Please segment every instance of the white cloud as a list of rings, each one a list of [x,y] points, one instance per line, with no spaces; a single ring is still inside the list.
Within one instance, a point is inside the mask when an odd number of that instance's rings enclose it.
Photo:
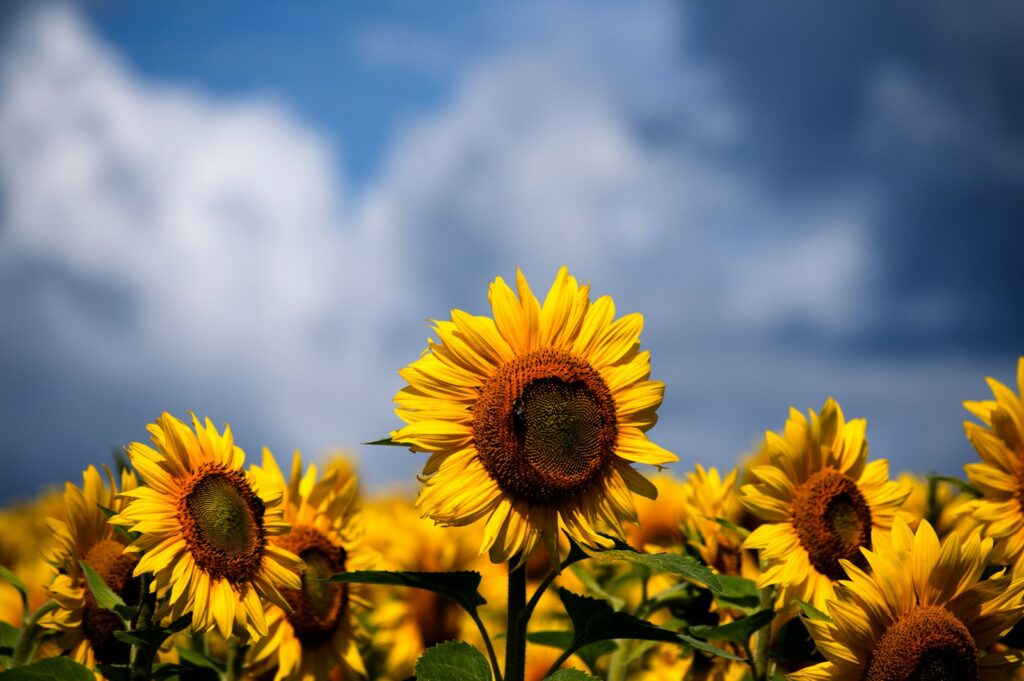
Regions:
[[[663,376],[679,382],[659,431],[672,447],[699,443],[701,460],[723,463],[761,427],[764,403],[771,398],[780,419],[789,400],[770,391],[780,376],[753,370],[760,353],[749,350],[781,323],[794,319],[823,334],[854,332],[864,306],[869,246],[863,239],[871,201],[854,190],[804,203],[776,199],[749,176],[721,161],[720,150],[743,132],[742,118],[719,92],[712,73],[677,64],[676,36],[654,20],[638,22],[651,33],[630,38],[643,47],[638,68],[605,69],[588,42],[524,48],[471,66],[447,105],[398,135],[382,171],[359,196],[348,196],[326,140],[281,105],[267,101],[224,102],[201,90],[154,85],[134,73],[66,7],[41,11],[22,27],[3,59],[0,75],[0,187],[4,197],[0,239],[0,276],[33,263],[54,283],[33,297],[35,329],[16,332],[48,338],[82,375],[73,378],[161,396],[216,395],[210,402],[264,431],[252,437],[314,449],[375,438],[394,424],[389,399],[400,383],[394,371],[422,349],[425,316],[444,317],[453,305],[484,312],[486,281],[522,265],[541,290],[562,262],[620,301],[620,310],[644,310]],[[761,396],[740,423],[729,400],[696,425],[684,404],[727,383]],[[405,478],[420,461],[372,452],[370,479]],[[653,95],[633,78],[650,67],[666,73],[674,63],[679,93]],[[821,364],[782,352],[778,365],[799,372]],[[99,308],[81,305],[82,285],[98,290]],[[650,118],[665,106],[673,127],[652,126]],[[125,308],[120,316],[96,312],[112,305]],[[736,339],[751,343],[736,362]],[[714,450],[713,429],[728,433]]]

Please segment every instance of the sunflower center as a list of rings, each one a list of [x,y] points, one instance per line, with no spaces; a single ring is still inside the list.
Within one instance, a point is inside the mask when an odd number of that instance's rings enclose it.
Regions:
[[[563,351],[547,348],[521,355],[503,365],[488,379],[474,408],[474,441],[485,469],[505,492],[531,503],[551,506],[583,492],[602,475],[613,459],[617,437],[615,401],[600,374],[586,362]]]
[[[226,579],[235,584],[245,583],[253,578],[261,568],[266,541],[263,520],[265,507],[246,479],[243,473],[220,464],[206,463],[199,467],[183,488],[178,505],[178,516],[188,546],[196,563],[213,578]]]
[[[854,480],[834,469],[823,469],[810,476],[797,491],[794,502],[793,525],[802,545],[807,551],[811,563],[817,571],[835,581],[846,577],[839,560],[846,559],[861,567],[866,567],[866,562],[860,551],[861,547],[870,548],[870,535],[872,527],[872,517],[868,503]]]
[[[976,681],[978,677],[977,647],[972,636],[964,624],[947,610],[939,606],[916,606],[890,626],[875,647],[865,681]]]
[[[279,542],[282,547],[298,555],[305,563],[301,590],[282,589],[282,594],[293,610],[287,617],[302,645],[308,648],[318,647],[330,640],[340,624],[348,606],[348,590],[345,584],[320,581],[345,570],[346,552],[344,548],[336,546],[320,532],[307,526],[297,526]]]
[[[139,559],[137,554],[124,554],[124,544],[108,539],[95,543],[83,557],[83,561],[97,572],[103,581],[129,605],[137,604],[139,595],[139,580],[131,575]],[[87,590],[82,618],[82,629],[99,662],[109,664],[128,663],[129,646],[115,638],[114,632],[125,629],[117,615],[98,606],[91,592]]]

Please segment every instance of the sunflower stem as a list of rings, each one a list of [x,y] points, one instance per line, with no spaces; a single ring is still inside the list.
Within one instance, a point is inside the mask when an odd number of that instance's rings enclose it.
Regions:
[[[150,592],[152,576],[147,573],[140,575],[140,583],[141,603],[136,617],[131,624],[133,630],[138,629],[149,629],[152,625],[155,595]],[[153,656],[133,643],[131,647],[130,659],[131,681],[143,681],[151,678],[151,671]]]
[[[504,681],[523,681],[525,673],[526,631],[529,617],[523,617],[526,612],[526,567],[524,557],[519,553],[509,562],[507,627],[506,638],[506,660]]]
[[[11,667],[17,667],[26,663],[30,660],[35,649],[38,636],[42,628],[39,622],[41,618],[58,607],[57,602],[51,600],[41,606],[26,619],[16,641],[11,660]]]
[[[772,627],[769,625],[761,629],[755,634],[754,669],[754,675],[755,681],[767,681],[770,677],[768,651],[770,643]],[[760,606],[763,610],[772,608],[775,596],[775,589],[771,585],[761,590],[760,597]]]

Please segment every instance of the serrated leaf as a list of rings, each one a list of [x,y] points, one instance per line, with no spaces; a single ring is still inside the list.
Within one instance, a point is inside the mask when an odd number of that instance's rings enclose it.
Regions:
[[[794,599],[800,607],[804,615],[810,619],[831,622],[831,618],[824,612],[818,609],[808,602],[798,599]]]
[[[431,591],[448,597],[470,613],[475,612],[479,606],[486,604],[486,600],[481,596],[478,590],[481,579],[480,573],[469,571],[454,572],[376,571],[351,571],[337,574],[323,581],[349,583],[403,586]]]
[[[492,675],[489,663],[482,653],[468,643],[457,641],[450,641],[432,647],[425,651],[416,662],[415,671],[417,681],[491,681]]]
[[[545,677],[545,681],[598,681],[597,678],[580,670],[579,669],[562,669],[547,677]]]
[[[716,592],[721,591],[721,586],[718,576],[705,565],[692,557],[679,554],[662,553],[652,554],[638,552],[631,549],[613,549],[591,553],[589,557],[600,563],[609,563],[619,561],[626,561],[631,563],[645,566],[653,572],[672,574],[696,581],[707,586]]]
[[[23,615],[27,615],[29,609],[28,590],[24,584],[13,572],[3,565],[0,565],[0,577],[6,581],[18,591],[22,602],[23,610]]]
[[[661,628],[626,613],[613,610],[607,602],[579,595],[560,587],[558,593],[574,627],[574,637],[571,649],[576,650],[585,645],[599,641],[617,639],[630,639],[669,642],[677,642],[677,634]]]
[[[751,615],[723,625],[716,626],[700,625],[690,627],[689,634],[708,640],[725,640],[741,646],[747,645],[751,635],[769,624],[775,617],[775,612],[771,610],[761,610]]]
[[[555,648],[559,650],[566,650],[572,645],[574,638],[573,632],[567,631],[542,631],[527,633],[527,640],[532,643]],[[598,659],[615,651],[616,646],[611,640],[605,640],[586,645],[575,651],[575,655],[581,659],[590,669],[594,670]]]
[[[68,658],[62,657],[54,657],[41,660],[35,663],[0,672],[0,678],[4,681],[95,681],[95,677],[90,669]]]
[[[577,578],[586,588],[588,592],[601,598],[607,601],[612,605],[613,609],[619,610],[624,607],[625,601],[612,594],[607,592],[598,582],[593,574],[580,565],[573,564],[569,568]]]
[[[391,446],[400,447],[408,449],[413,447],[413,445],[409,443],[402,443],[393,441],[391,438],[384,438],[374,441],[362,443],[363,445],[370,446]]]
[[[760,591],[753,580],[733,575],[718,575],[721,586],[721,592],[714,594],[717,600],[748,610],[753,611],[760,607]]]
[[[699,639],[683,634],[679,634],[679,639],[687,644],[691,647],[709,654],[740,662],[746,662],[745,658],[736,655]]]

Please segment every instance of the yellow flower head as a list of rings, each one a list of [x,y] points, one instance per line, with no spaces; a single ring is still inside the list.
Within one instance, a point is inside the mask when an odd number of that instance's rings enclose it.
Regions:
[[[291,606],[290,613],[273,606],[267,613],[268,635],[256,643],[250,653],[253,666],[261,670],[277,664],[276,681],[325,679],[333,669],[366,676],[363,662],[357,647],[354,610],[365,610],[368,604],[357,589],[348,585],[315,581],[345,571],[369,569],[375,560],[362,545],[363,528],[357,507],[357,480],[350,467],[330,464],[320,480],[316,464],[310,464],[304,475],[300,453],[294,454],[290,478],[286,479],[271,452],[264,449],[262,467],[252,466],[251,473],[262,489],[275,490],[283,495],[284,521],[291,525],[290,533],[273,538],[273,543],[299,556],[304,562],[301,590],[286,589],[281,592]]]
[[[754,530],[744,543],[744,548],[758,549],[767,566],[758,580],[759,587],[775,584],[780,586],[780,604],[797,597],[821,608],[832,593],[834,582],[843,577],[841,561],[845,559],[864,566],[861,547],[870,548],[875,529],[889,530],[898,509],[911,491],[888,479],[888,463],[884,460],[867,461],[866,422],[862,419],[846,422],[838,404],[829,398],[819,416],[812,409],[807,417],[792,408],[783,434],[766,433],[766,445],[771,465],[756,466],[751,471],[758,482],[742,487],[741,503],[766,523]]]
[[[1018,360],[1018,393],[992,378],[987,379],[995,400],[965,402],[964,406],[985,425],[965,421],[964,427],[968,438],[974,446],[982,461],[964,466],[970,482],[982,493],[982,498],[969,504],[973,517],[984,525],[986,536],[996,539],[996,548],[993,560],[1000,563],[1024,563],[1024,512],[1021,507],[1024,500],[1024,404],[1021,399],[1024,389],[1024,356]]]
[[[670,551],[678,552],[684,542],[682,527],[687,514],[686,505],[689,488],[687,484],[665,472],[653,475],[650,479],[657,490],[657,498],[638,497],[635,505],[638,517],[639,525],[630,527],[627,533],[627,542],[635,548],[654,553]]]
[[[193,414],[193,429],[166,412],[149,429],[155,449],[138,442],[130,444],[127,455],[146,485],[122,494],[131,501],[111,522],[141,534],[131,545],[142,554],[133,574],[153,573],[152,590],[167,604],[158,614],[175,619],[191,611],[193,628],[201,632],[216,629],[226,638],[233,633],[260,637],[268,633],[261,596],[282,608],[290,609],[279,588],[301,589],[301,561],[293,554],[272,544],[268,538],[287,532],[289,526],[282,520],[281,493],[260,488],[255,479],[242,470],[245,453],[233,443],[230,427],[221,436],[208,418],[204,425]]]
[[[138,561],[138,555],[125,551],[129,541],[107,522],[110,515],[103,508],[116,512],[124,507],[124,502],[118,495],[118,483],[109,468],[104,467],[109,483],[105,483],[98,470],[92,465],[83,472],[83,486],[79,488],[68,481],[64,495],[66,521],[53,519],[48,521],[57,543],[47,559],[60,570],[49,589],[50,594],[59,607],[42,620],[43,626],[63,632],[58,643],[74,660],[91,667],[98,663],[123,664],[128,662],[129,646],[114,637],[114,632],[124,628],[117,615],[99,608],[87,585],[81,562],[95,570],[108,586],[127,603],[136,605],[139,597],[139,585],[132,573]],[[137,488],[136,476],[130,471],[123,471],[120,476],[120,491],[127,492]]]
[[[429,341],[428,352],[400,372],[408,384],[395,396],[396,412],[408,425],[391,433],[391,438],[431,455],[423,470],[424,485],[417,503],[422,513],[445,525],[464,525],[485,520],[482,547],[495,563],[529,553],[540,539],[557,558],[560,530],[565,529],[577,542],[594,547],[611,545],[598,529],[622,536],[622,521],[637,522],[630,491],[654,498],[655,487],[630,466],[634,462],[662,465],[676,460],[676,456],[651,442],[644,433],[655,424],[664,384],[649,380],[649,353],[638,349],[643,316],[633,313],[616,320],[613,300],[605,296],[590,304],[589,285],[581,285],[562,267],[542,305],[534,295],[521,272],[517,274],[518,297],[499,276],[488,291],[494,319],[453,310],[451,321],[439,321],[434,328],[441,342]]]
[[[809,619],[804,620],[826,661],[788,676],[795,681],[909,681],[917,679],[998,680],[1009,678],[1011,668],[1021,665],[1019,654],[991,650],[998,640],[1021,618],[1024,580],[1014,580],[1003,571],[981,581],[993,544],[991,539],[982,540],[977,530],[964,539],[954,534],[941,543],[930,524],[922,520],[915,534],[901,519],[895,520],[891,534],[873,530],[872,548],[861,551],[871,569],[870,574],[849,560],[841,561],[848,577],[835,588],[836,599],[826,604],[831,620]]]
[[[716,468],[704,469],[699,463],[689,475],[687,484],[685,524],[689,544],[698,552],[704,562],[722,574],[737,575],[753,578],[757,576],[757,569],[752,552],[742,549],[743,539],[738,531],[724,526],[717,520],[721,519],[737,525],[741,520],[742,512],[737,484],[738,469],[733,469],[724,479]]]

